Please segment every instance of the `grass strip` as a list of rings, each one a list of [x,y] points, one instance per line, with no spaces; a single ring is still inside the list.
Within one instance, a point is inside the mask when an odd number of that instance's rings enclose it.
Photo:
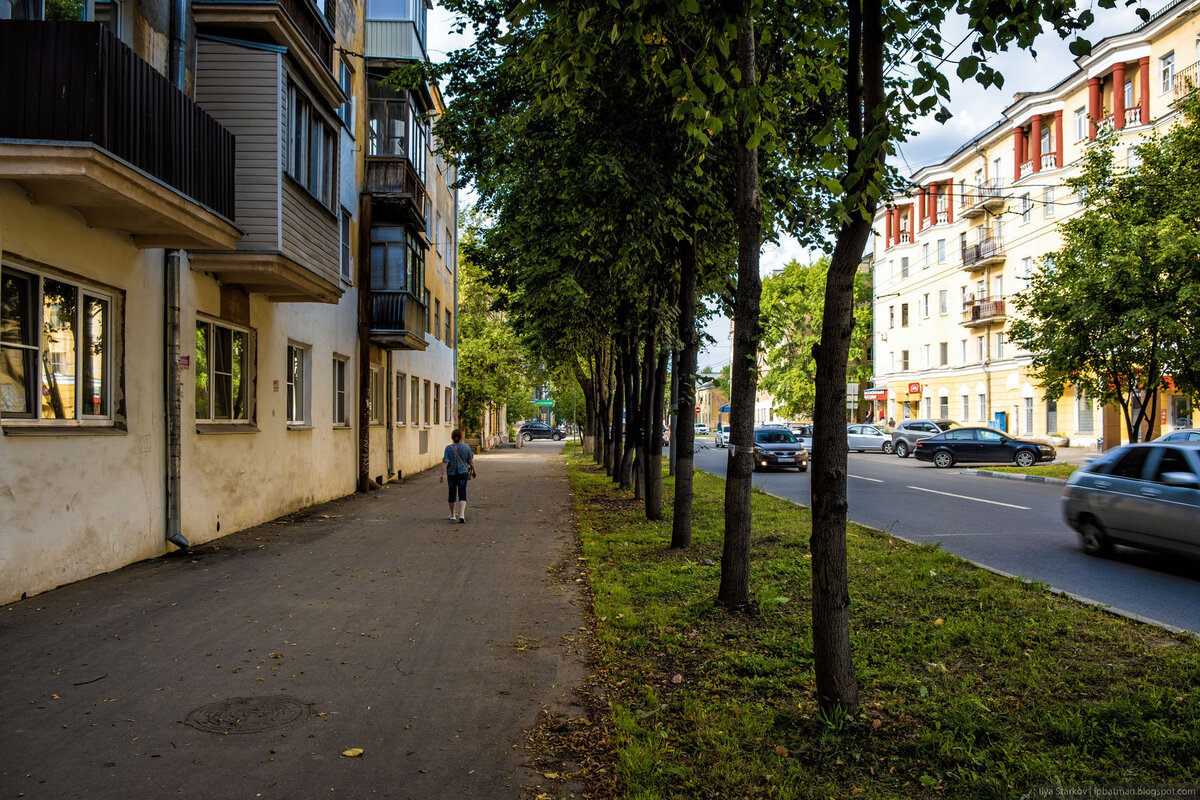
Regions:
[[[1063,463],[1051,463],[1049,464],[1039,464],[1028,467],[1020,467],[1013,465],[979,467],[979,469],[987,471],[1009,473],[1017,473],[1027,475],[1066,479],[1078,469],[1078,465]]]
[[[914,546],[852,523],[848,535],[853,647],[862,700],[861,713],[853,719],[822,719],[815,702],[811,637],[810,511],[756,491],[753,500],[752,577],[758,611],[733,615],[715,606],[723,525],[723,480],[706,473],[695,474],[694,545],[686,551],[669,550],[672,480],[665,481],[667,519],[649,523],[640,502],[621,491],[575,447],[567,451],[582,549],[594,598],[598,680],[604,685],[621,796],[635,800],[667,798],[999,798],[1055,796],[1054,789],[1090,785],[1200,784],[1200,643],[1051,594],[1045,586],[999,577],[931,546]]]

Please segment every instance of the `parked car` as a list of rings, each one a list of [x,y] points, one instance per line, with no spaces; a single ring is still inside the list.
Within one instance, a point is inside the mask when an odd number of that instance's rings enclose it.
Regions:
[[[893,450],[898,457],[905,458],[912,452],[917,441],[956,428],[962,427],[958,422],[948,419],[909,419],[901,421],[891,433],[891,439]]]
[[[706,423],[698,422],[694,423],[695,435],[709,435],[710,431],[708,426]]]
[[[800,442],[805,449],[811,452],[813,443],[813,426],[810,424],[795,424],[790,427],[791,432]]]
[[[1098,457],[1070,476],[1062,500],[1064,520],[1080,535],[1082,550],[1093,555],[1110,555],[1117,544],[1200,557],[1200,442],[1161,442],[1157,441],[1116,448]]]
[[[788,429],[782,426],[760,427],[754,430],[754,471],[772,468],[797,468],[801,473],[808,469],[808,452]]]
[[[894,452],[890,434],[873,425],[863,424],[852,424],[847,426],[847,437],[848,449],[855,450],[859,452],[872,451],[878,451],[888,454]]]
[[[521,425],[518,432],[518,436],[527,442],[536,439],[551,439],[557,441],[563,439],[565,435],[563,431],[540,421],[529,421]]]
[[[948,468],[959,462],[1012,462],[1021,467],[1031,466],[1041,461],[1052,461],[1057,457],[1055,448],[1043,442],[1015,439],[1000,431],[985,427],[959,427],[917,441],[912,454],[917,460],[933,462],[938,468]]]
[[[1181,429],[1161,436],[1153,441],[1157,442],[1200,442],[1200,430],[1192,429]]]
[[[717,426],[714,436],[715,438],[715,446],[719,448],[723,448],[727,446],[728,442],[729,432],[730,427],[728,423],[722,423]]]

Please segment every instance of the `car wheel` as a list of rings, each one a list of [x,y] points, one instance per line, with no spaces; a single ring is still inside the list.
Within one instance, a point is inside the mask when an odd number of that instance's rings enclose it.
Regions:
[[[1081,524],[1080,534],[1081,547],[1085,553],[1095,556],[1110,556],[1113,552],[1113,545],[1095,520],[1089,519]]]
[[[891,441],[883,442],[881,450],[885,454],[893,454],[893,447]]]
[[[909,447],[905,441],[902,440],[895,443],[894,451],[897,456],[901,458],[907,458],[909,454]]]
[[[554,433],[553,440],[555,441],[559,441],[563,438],[561,434],[556,433],[555,435]]]
[[[1020,450],[1015,455],[1014,460],[1016,465],[1023,468],[1033,466],[1036,462],[1036,456],[1031,452],[1027,450]]]
[[[532,441],[533,437],[531,433],[527,433],[523,434],[523,441],[528,442]]]
[[[955,460],[952,454],[946,451],[938,451],[934,456],[933,463],[940,468],[948,468],[954,466]]]

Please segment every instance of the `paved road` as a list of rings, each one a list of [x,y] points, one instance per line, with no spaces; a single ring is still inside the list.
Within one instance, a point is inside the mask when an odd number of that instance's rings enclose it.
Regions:
[[[1076,534],[1062,521],[1060,509],[1062,486],[1025,481],[1001,480],[967,474],[961,469],[940,470],[926,463],[879,454],[849,453],[848,497],[851,520],[916,542],[940,542],[943,549],[991,568],[1043,583],[1124,612],[1200,633],[1200,563],[1122,547],[1112,559],[1098,559],[1079,551]],[[790,471],[755,474],[754,486],[808,506],[810,497],[809,473]],[[700,437],[697,442],[696,466],[723,477],[728,451],[714,447],[712,437]]]

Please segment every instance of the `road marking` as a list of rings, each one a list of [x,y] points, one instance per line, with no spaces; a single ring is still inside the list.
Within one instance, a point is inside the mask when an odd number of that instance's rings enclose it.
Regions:
[[[1023,506],[994,501],[934,490],[915,486],[907,486],[911,489],[950,497],[1001,506],[1021,510],[1031,510],[1031,508]]]
[[[880,483],[884,483],[884,480],[876,479],[868,477],[850,474],[848,477],[854,478],[871,482]]]

